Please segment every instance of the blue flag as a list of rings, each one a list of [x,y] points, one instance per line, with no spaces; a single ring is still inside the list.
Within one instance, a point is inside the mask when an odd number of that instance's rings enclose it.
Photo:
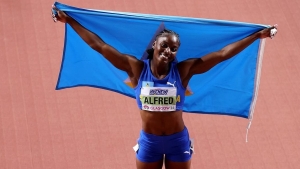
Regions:
[[[180,36],[181,45],[177,53],[177,60],[178,62],[191,58],[198,58],[212,52],[217,51],[229,44],[244,38],[268,26],[264,25],[237,22],[172,16],[168,16],[144,14],[109,11],[85,9],[73,7],[56,2],[55,6],[76,20],[83,26],[101,37],[104,41],[112,46],[122,53],[134,56],[139,59],[144,60],[147,56],[146,50],[150,48],[157,33],[165,28],[177,32]],[[247,118],[251,118],[251,114],[255,105],[259,80],[260,69],[264,41],[258,39],[248,47],[236,56],[217,65],[206,73],[193,76],[188,85],[186,92],[186,98],[183,110],[185,112],[197,113],[229,115]],[[116,68],[110,63],[100,54],[88,46],[70,26],[66,23],[65,28],[65,43],[61,68],[56,89],[61,89],[82,86],[87,86],[100,88],[110,90],[134,98],[135,95],[128,77],[127,73]]]

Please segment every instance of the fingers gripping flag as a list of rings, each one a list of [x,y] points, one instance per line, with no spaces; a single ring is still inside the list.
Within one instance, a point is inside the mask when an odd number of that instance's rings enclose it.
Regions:
[[[176,58],[178,62],[191,58],[198,58],[212,52],[217,51],[229,44],[244,38],[268,26],[264,25],[236,22],[205,19],[170,16],[131,13],[97,10],[85,9],[73,7],[56,2],[55,6],[76,20],[83,26],[101,37],[104,41],[112,46],[122,53],[128,54],[142,60],[147,57],[146,50],[150,48],[155,38],[156,34],[165,28],[177,32],[180,36],[181,45]],[[255,104],[259,80],[260,68],[263,50],[263,41],[259,39],[236,56],[217,65],[206,73],[193,76],[188,85],[186,93],[186,98],[183,110],[186,112],[197,113],[231,115],[240,117],[250,118]],[[88,46],[70,26],[66,23],[65,28],[65,43],[61,68],[57,84],[56,89],[62,89],[80,86],[87,86],[100,88],[110,90],[134,98],[134,91],[126,73],[116,68],[111,64],[101,55]]]

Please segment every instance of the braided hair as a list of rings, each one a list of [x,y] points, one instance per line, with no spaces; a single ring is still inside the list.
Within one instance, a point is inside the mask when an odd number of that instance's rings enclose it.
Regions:
[[[179,34],[178,34],[175,32],[171,30],[165,29],[162,31],[158,34],[157,34],[155,39],[156,41],[158,37],[165,36],[169,34],[174,35],[177,37],[179,43],[180,45],[180,41]],[[155,49],[151,48],[146,50],[148,54],[148,55],[147,59],[151,59],[153,58],[154,50]]]

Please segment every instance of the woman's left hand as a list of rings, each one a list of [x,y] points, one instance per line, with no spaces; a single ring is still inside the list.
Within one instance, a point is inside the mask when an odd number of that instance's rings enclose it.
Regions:
[[[261,39],[269,37],[272,38],[276,35],[277,31],[277,25],[274,25],[274,26],[264,29],[258,32],[259,34],[259,38]]]

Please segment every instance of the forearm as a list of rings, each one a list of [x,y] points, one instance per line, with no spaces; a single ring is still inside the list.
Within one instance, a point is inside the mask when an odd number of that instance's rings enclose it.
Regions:
[[[99,43],[101,45],[105,45],[104,41],[97,35],[92,32],[88,30],[75,20],[71,17],[68,17],[66,20],[67,22],[77,33],[86,43],[94,49],[97,47],[95,46],[99,47]]]
[[[278,29],[274,26],[268,28],[266,28],[247,37],[243,39],[228,45],[219,51],[210,53],[202,57],[201,58],[188,60],[183,62],[181,65],[185,65],[185,67],[188,67],[188,71],[185,69],[181,71],[186,72],[183,74],[188,76],[188,77],[186,81],[188,81],[190,77],[194,76],[192,75],[203,73],[209,70],[216,65],[223,61],[231,58],[239,53],[254,42],[255,40],[270,37],[271,30],[274,29]],[[275,33],[272,34],[276,34],[276,31]]]
[[[257,32],[243,39],[228,45],[222,49],[216,52],[213,52],[193,61],[186,62],[191,65],[190,74],[192,74],[192,75],[201,73],[205,72],[209,70],[216,65],[221,62],[231,58],[242,51],[243,50],[252,43],[259,38],[260,38],[260,34],[261,33]]]
[[[129,73],[131,72],[131,67],[129,63],[130,59],[129,56],[123,54],[118,51],[111,46],[107,44],[96,34],[90,31],[84,27],[74,19],[68,16],[66,19],[66,23],[68,23],[84,41],[93,49],[101,54],[111,63],[117,68],[126,72]]]
[[[259,32],[257,32],[241,40],[231,44],[225,47],[220,51],[222,54],[222,60],[226,60],[234,56],[239,53],[251,44],[256,40],[260,38],[260,36]]]

